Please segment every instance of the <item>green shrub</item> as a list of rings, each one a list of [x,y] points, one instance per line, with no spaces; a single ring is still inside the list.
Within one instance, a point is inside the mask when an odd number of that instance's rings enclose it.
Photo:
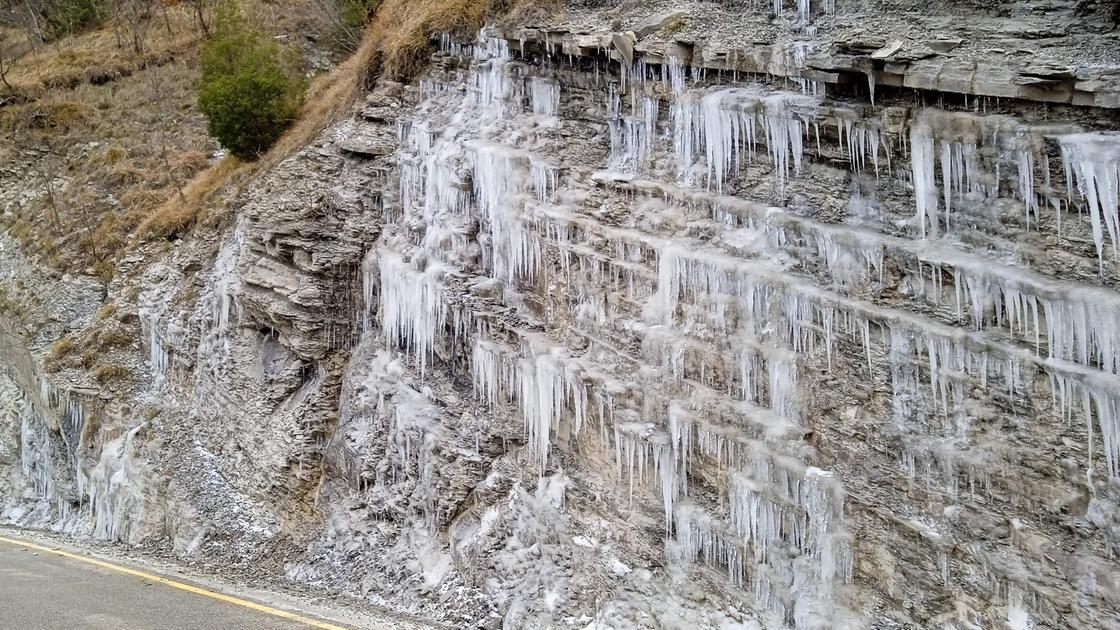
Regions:
[[[336,0],[338,4],[340,15],[340,20],[344,27],[360,31],[380,6],[381,0]]]
[[[50,31],[49,36],[56,37],[75,32],[87,27],[92,26],[100,21],[98,7],[95,0],[54,0],[45,5],[45,18]]]
[[[298,55],[246,23],[233,4],[220,9],[213,36],[205,42],[202,50],[199,107],[207,119],[209,133],[234,156],[247,160],[256,159],[275,142],[295,119],[302,101],[305,83],[301,73]]]

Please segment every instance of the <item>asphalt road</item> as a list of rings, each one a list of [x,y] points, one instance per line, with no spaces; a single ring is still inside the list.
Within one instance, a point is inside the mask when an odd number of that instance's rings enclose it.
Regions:
[[[213,592],[209,595],[185,591],[181,587],[206,589],[176,581],[180,588],[146,578],[120,572],[121,567],[109,568],[0,540],[0,627],[30,630],[201,630],[209,629],[292,630],[332,626],[297,621],[215,598]]]

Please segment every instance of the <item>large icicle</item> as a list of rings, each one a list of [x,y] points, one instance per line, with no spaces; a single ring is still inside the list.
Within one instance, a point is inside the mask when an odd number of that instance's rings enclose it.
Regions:
[[[573,436],[578,436],[587,418],[587,393],[580,377],[578,368],[566,355],[563,347],[554,345],[544,335],[529,339],[529,355],[520,361],[517,372],[518,380],[518,399],[531,452],[537,460],[542,476],[547,464],[553,432],[559,429],[565,418],[570,418],[566,427]]]
[[[537,274],[541,261],[541,246],[533,231],[524,226],[524,210],[529,190],[533,187],[531,163],[527,155],[509,147],[490,143],[479,142],[473,144],[474,194],[476,202],[490,232],[490,263],[492,275],[507,282],[522,279],[532,280]]]
[[[917,207],[917,213],[915,219],[919,226],[919,231],[922,238],[937,237],[939,225],[937,191],[935,180],[935,155],[933,135],[928,125],[918,121],[911,128],[910,136],[911,144],[911,162],[915,200]]]
[[[689,184],[693,164],[702,148],[706,164],[708,185],[721,193],[729,177],[754,160],[760,134],[767,147],[776,177],[781,184],[801,170],[804,148],[804,136],[809,123],[814,119],[820,100],[811,96],[765,92],[756,88],[727,88],[711,92],[698,99],[696,94],[686,93],[673,104],[673,132],[679,172],[683,181]]]
[[[554,80],[537,77],[529,78],[531,108],[535,114],[550,115],[556,115],[558,110],[560,95],[560,85]]]
[[[441,286],[442,268],[439,264],[429,263],[426,268],[418,269],[414,264],[406,262],[396,252],[384,251],[380,258],[380,301],[382,325],[387,344],[404,350],[418,363],[422,374],[434,352],[437,332],[443,329],[446,313]]]
[[[1117,209],[1120,204],[1120,132],[1102,132],[1067,135],[1061,139],[1062,157],[1068,179],[1076,178],[1078,190],[1084,199],[1090,218],[1093,236],[1103,273],[1104,235],[1106,229],[1112,243],[1114,256],[1120,252],[1120,214]]]

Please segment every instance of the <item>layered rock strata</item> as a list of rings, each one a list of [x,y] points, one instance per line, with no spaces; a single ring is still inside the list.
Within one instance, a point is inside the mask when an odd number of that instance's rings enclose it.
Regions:
[[[43,386],[0,389],[30,409],[0,425],[20,439],[13,468],[8,519],[134,542],[166,539],[180,554],[271,566],[296,581],[344,590],[429,618],[461,625],[521,627],[1108,627],[1120,617],[1120,578],[1113,559],[1120,541],[1120,293],[1116,292],[1120,147],[1106,67],[1000,94],[975,81],[958,89],[891,66],[897,51],[870,52],[871,83],[843,80],[864,57],[785,55],[787,67],[669,40],[664,29],[696,27],[697,14],[685,12],[593,34],[490,30],[471,42],[447,38],[418,86],[380,84],[353,116],[246,190],[242,211],[217,238],[200,235],[166,254],[136,261],[115,292],[135,291],[146,359],[125,409],[46,417],[72,403]],[[825,25],[834,8],[804,4],[781,19]]]

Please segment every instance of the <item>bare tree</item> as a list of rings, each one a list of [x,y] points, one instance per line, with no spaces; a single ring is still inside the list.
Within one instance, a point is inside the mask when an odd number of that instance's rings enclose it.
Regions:
[[[175,188],[180,199],[184,198],[181,180],[177,175],[170,162],[167,138],[167,125],[156,125],[159,141],[161,163],[164,170],[169,176],[171,183]],[[164,70],[160,67],[155,67],[149,74],[150,102],[155,104],[159,120],[166,120],[166,112],[164,108],[165,99],[161,87],[163,83],[159,76]]]
[[[6,90],[10,98],[16,94],[16,90],[9,80],[9,73],[16,63],[31,47],[33,40],[27,35],[27,31],[24,27],[24,13],[21,7],[10,0],[0,0],[0,83]]]
[[[46,20],[45,17],[45,7],[39,2],[32,2],[32,0],[23,0],[21,9],[18,13],[21,19],[20,24],[31,40],[37,43],[44,43],[48,38],[45,29]]]
[[[6,40],[0,40],[0,81],[7,90],[9,94],[14,94],[15,90],[9,81],[7,76],[15,62],[15,56],[14,47],[9,44]]]
[[[196,22],[204,36],[209,36],[209,25],[206,17],[208,4],[207,0],[188,0],[189,4],[194,10]]]
[[[25,23],[25,12],[24,5],[16,0],[0,0],[0,61],[7,60],[9,68],[12,60],[11,48],[15,31],[26,32]]]
[[[360,47],[366,25],[372,11],[379,4],[379,0],[314,0],[317,13],[326,24],[329,30],[329,35],[340,49],[351,54]]]
[[[156,6],[158,0],[109,0],[107,6],[111,16],[118,47],[124,48],[126,42],[138,54],[143,53],[146,47],[148,35],[151,27]]]

